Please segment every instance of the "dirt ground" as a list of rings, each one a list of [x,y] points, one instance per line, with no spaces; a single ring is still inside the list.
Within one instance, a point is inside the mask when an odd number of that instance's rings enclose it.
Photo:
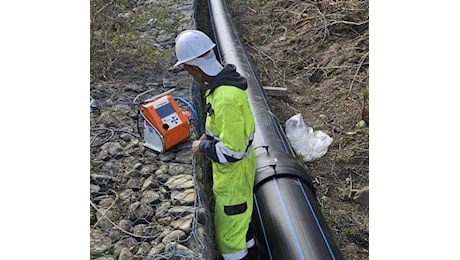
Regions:
[[[306,163],[312,176],[318,177],[320,181],[317,191],[324,215],[347,259],[368,259],[369,241],[369,207],[368,203],[369,169],[369,93],[369,28],[368,1],[309,1],[261,0],[259,1],[245,1],[244,5],[237,1],[230,1],[229,7],[232,11],[235,24],[238,28],[248,53],[264,87],[272,87],[287,88],[282,97],[270,96],[269,100],[273,110],[282,125],[292,116],[298,113],[302,114],[305,124],[315,130],[321,130],[334,139],[326,154],[317,161]]]
[[[280,88],[279,96],[269,96],[269,102],[283,129],[286,120],[298,113],[302,114],[305,124],[315,130],[321,130],[334,139],[327,153],[316,161],[305,163],[313,177],[319,181],[317,193],[323,214],[346,259],[369,259],[369,100],[369,2],[357,0],[339,1],[234,0],[227,3],[245,46],[263,86]],[[137,132],[135,125],[136,111],[128,105],[136,95],[152,86],[165,85],[171,80],[171,68],[175,58],[169,58],[154,67],[148,66],[140,58],[134,63],[125,59],[113,60],[100,70],[92,64],[91,79],[91,94],[101,105],[101,115],[91,115],[91,128],[106,127],[116,128],[125,133],[125,138]],[[144,41],[154,39],[167,51],[173,48],[172,40],[179,28],[169,27],[159,31],[151,25],[161,20],[153,19],[139,31],[145,32]],[[137,160],[124,160],[122,169],[134,169],[139,162],[152,163],[151,155],[139,154]],[[113,30],[126,25],[123,20],[129,13],[118,15],[117,21],[111,25]],[[165,11],[156,13],[174,21],[183,19]],[[91,175],[105,169],[92,160]],[[103,52],[94,51],[91,59],[104,58]],[[90,151],[95,156],[99,151],[97,147]],[[103,108],[104,103],[118,106]],[[166,2],[171,11],[172,2]],[[109,47],[100,44],[100,49]]]

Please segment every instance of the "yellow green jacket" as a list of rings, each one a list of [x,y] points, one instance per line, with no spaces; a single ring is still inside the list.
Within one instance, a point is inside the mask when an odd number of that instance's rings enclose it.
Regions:
[[[254,138],[255,127],[253,114],[249,104],[247,93],[247,82],[235,69],[232,65],[227,65],[213,80],[210,84],[206,92],[206,110],[207,114],[205,127],[206,131],[207,139],[200,143],[199,150],[208,158],[214,162],[230,166],[232,164],[248,156],[249,148]]]

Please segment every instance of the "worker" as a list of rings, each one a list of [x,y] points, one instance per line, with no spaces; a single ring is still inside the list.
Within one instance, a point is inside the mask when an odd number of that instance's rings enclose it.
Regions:
[[[217,61],[214,51],[215,44],[204,32],[197,30],[185,30],[176,37],[175,44],[175,53],[178,60],[174,66],[183,65],[184,70],[188,72],[203,89],[206,101],[206,112],[205,133],[197,140],[193,141],[192,146],[193,156],[198,158],[203,155],[212,162],[213,190],[215,204],[214,211],[214,226],[217,248],[224,259],[229,260],[250,259],[255,253],[255,241],[250,228],[251,217],[253,209],[253,191],[255,176],[255,154],[251,145],[254,139],[255,127],[253,114],[248,99],[246,79],[237,72],[234,65],[223,65]]]

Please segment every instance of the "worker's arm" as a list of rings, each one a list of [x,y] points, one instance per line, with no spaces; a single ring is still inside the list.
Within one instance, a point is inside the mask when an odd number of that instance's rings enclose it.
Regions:
[[[230,102],[222,102],[221,104],[217,103],[215,104],[213,118],[214,116],[214,129],[215,133],[206,133],[210,136],[212,136],[212,140],[202,140],[196,143],[200,152],[213,161],[224,164],[228,164],[236,162],[244,158],[247,146],[246,141],[247,138],[244,134],[244,119],[242,115],[242,112],[238,106]]]

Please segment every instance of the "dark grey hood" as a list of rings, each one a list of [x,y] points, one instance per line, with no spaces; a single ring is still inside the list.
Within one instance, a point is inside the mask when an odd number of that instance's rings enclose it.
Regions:
[[[235,66],[231,64],[226,64],[228,65],[225,65],[221,72],[213,78],[213,80],[209,83],[209,87],[210,91],[208,95],[213,92],[216,88],[223,85],[227,85],[234,86],[243,90],[247,90],[247,83],[246,79],[237,72]]]

